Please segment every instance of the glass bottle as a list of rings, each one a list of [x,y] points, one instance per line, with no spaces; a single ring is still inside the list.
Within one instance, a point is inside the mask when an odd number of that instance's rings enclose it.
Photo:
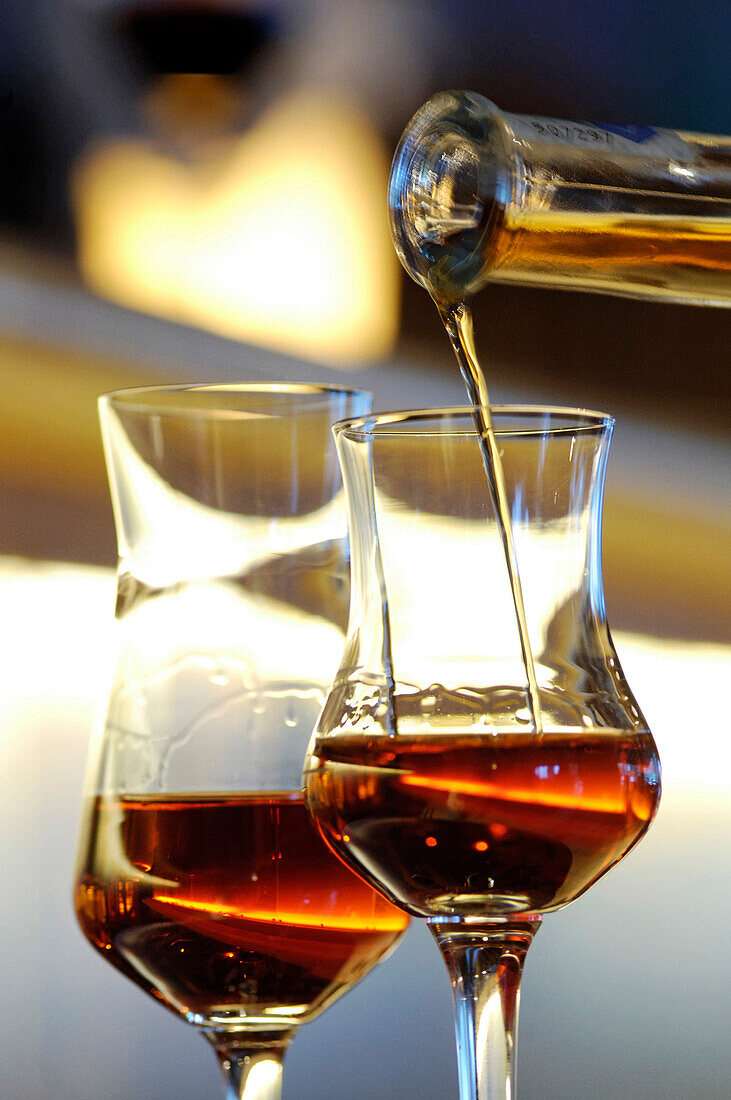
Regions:
[[[559,287],[707,305],[731,304],[731,138],[649,128],[578,122],[503,113],[482,95],[460,91],[438,93],[420,108],[404,132],[394,157],[389,192],[392,231],[397,252],[408,272],[440,301],[463,301],[491,281]]]

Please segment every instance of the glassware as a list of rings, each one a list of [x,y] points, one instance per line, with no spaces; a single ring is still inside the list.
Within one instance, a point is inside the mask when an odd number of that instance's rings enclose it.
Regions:
[[[484,469],[472,408],[377,414],[339,424],[335,432],[348,500],[352,555],[352,601],[343,659],[312,739],[305,774],[307,803],[328,842],[385,896],[411,914],[426,918],[447,963],[455,1001],[461,1100],[504,1100],[514,1095],[516,1026],[522,963],[543,915],[574,900],[623,857],[647,830],[660,800],[659,762],[652,736],[625,680],[606,623],[600,560],[600,527],[604,476],[613,421],[603,414],[537,407],[493,408],[493,428],[502,466],[538,689],[540,724],[533,721],[502,535]]]
[[[369,411],[368,394],[320,386],[282,385],[179,386],[121,392],[101,398],[100,415],[119,545],[117,608],[118,655],[103,730],[90,760],[78,856],[74,905],[83,932],[104,957],[173,1012],[194,1025],[211,1042],[226,1075],[229,1098],[271,1100],[280,1094],[282,1057],[294,1032],[350,987],[394,945],[409,920],[345,867],[323,843],[306,814],[301,787],[302,760],[341,651],[349,594],[347,528],[341,478],[330,428],[334,419]]]
[[[442,301],[462,301],[491,281],[553,286],[700,304],[731,304],[731,138],[649,128],[578,122],[503,113],[481,95],[460,91],[438,93],[420,108],[405,130],[394,157],[389,192],[392,232],[399,255],[408,272]]]

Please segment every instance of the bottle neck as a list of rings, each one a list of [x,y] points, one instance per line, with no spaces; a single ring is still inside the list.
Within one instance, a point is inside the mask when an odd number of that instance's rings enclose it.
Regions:
[[[440,94],[421,108],[406,131],[395,156],[390,189],[392,228],[396,248],[408,272],[440,301],[455,302],[469,298],[491,280],[550,286],[706,304],[728,304],[731,299],[729,240],[731,236],[731,142],[727,139],[642,127],[601,125],[502,113],[483,97],[460,92]]]
[[[413,119],[402,138],[394,158],[389,189],[392,234],[397,252],[408,273],[440,301],[453,302],[463,300],[484,285],[505,207],[511,202],[514,170],[504,138],[505,130],[501,114],[486,98],[468,93],[442,93],[426,103]]]

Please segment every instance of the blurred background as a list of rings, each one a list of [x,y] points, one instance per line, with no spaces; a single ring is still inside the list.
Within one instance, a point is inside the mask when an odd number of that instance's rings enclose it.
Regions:
[[[500,4],[477,0],[148,0],[4,0],[0,12],[0,709],[0,814],[6,870],[0,962],[3,975],[0,1092],[5,1097],[217,1096],[216,1068],[200,1042],[95,958],[73,925],[69,896],[84,760],[114,597],[115,543],[95,410],[99,392],[147,382],[280,379],[350,382],[373,390],[377,409],[465,401],[434,306],[400,271],[388,235],[385,194],[391,152],[412,112],[434,91],[453,86],[481,92],[507,111],[729,133],[728,14],[720,0],[595,3],[561,0]],[[529,400],[603,408],[618,416],[607,490],[604,559],[609,615],[630,682],[643,705],[665,761],[665,800],[653,832],[633,856],[575,907],[547,922],[528,960],[522,1026],[521,1077],[524,1097],[725,1097],[731,1068],[723,1026],[731,976],[722,937],[729,900],[729,715],[722,704],[731,666],[731,442],[729,438],[729,314],[721,311],[494,285],[475,300],[477,340],[494,401]],[[435,948],[417,928],[390,962],[301,1036],[292,1050],[286,1096],[433,1099],[457,1095],[448,988]]]

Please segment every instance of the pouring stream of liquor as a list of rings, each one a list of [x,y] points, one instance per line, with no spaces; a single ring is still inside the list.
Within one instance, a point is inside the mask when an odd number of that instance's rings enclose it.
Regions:
[[[432,294],[456,356],[467,390],[471,405],[475,407],[475,421],[479,437],[484,467],[498,520],[517,620],[522,657],[527,679],[527,702],[530,719],[536,734],[540,736],[543,731],[540,698],[528,630],[502,461],[493,429],[487,385],[477,359],[474,343],[472,313],[465,303],[445,303]]]

